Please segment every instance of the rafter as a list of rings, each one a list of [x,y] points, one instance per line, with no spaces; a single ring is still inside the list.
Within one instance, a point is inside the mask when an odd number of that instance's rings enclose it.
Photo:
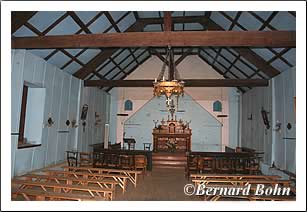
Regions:
[[[246,86],[259,87],[268,86],[269,84],[268,80],[258,79],[184,79],[185,85],[185,87],[227,87]],[[101,86],[106,87],[152,87],[154,79],[149,79],[151,80],[91,80],[89,81],[85,80],[84,82],[84,86],[87,87],[97,87]]]
[[[66,12],[71,16],[71,17],[79,26],[83,31],[89,34],[91,34],[91,32],[88,28],[78,16],[75,12],[71,11]]]
[[[73,74],[76,77],[80,79],[84,79],[91,73],[95,71],[98,66],[102,64],[118,50],[115,48],[110,48],[103,51],[98,54],[92,59],[82,68]],[[137,31],[141,31],[142,28],[143,30],[143,25],[138,22],[135,22],[134,24],[129,27],[126,31],[126,32]]]
[[[248,48],[234,48],[233,50],[237,52],[239,54],[245,59],[255,66],[268,76],[271,77],[273,77],[279,74],[280,72],[276,69],[270,65],[262,58],[254,52]],[[211,30],[216,29],[220,30],[224,30],[223,28],[212,20],[210,18],[210,26]]]
[[[214,65],[211,65],[211,66],[213,69],[214,70],[221,75],[226,79],[230,78],[222,72],[219,68]],[[210,65],[210,63],[205,57],[200,54],[200,50],[199,48],[198,55],[204,62],[205,62]],[[243,93],[246,91],[240,87],[236,86],[237,88],[238,89]],[[205,50],[204,52],[206,53]],[[237,76],[236,78],[238,78]]]
[[[37,12],[35,11],[12,11],[11,14],[11,31],[12,35],[14,33],[23,25],[34,16]]]

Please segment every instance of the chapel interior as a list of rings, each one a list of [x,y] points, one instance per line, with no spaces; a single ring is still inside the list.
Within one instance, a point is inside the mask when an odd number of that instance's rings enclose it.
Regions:
[[[11,200],[16,201],[122,201],[128,200],[147,201],[292,201],[296,199],[296,13],[292,11],[12,11],[11,16]],[[250,195],[233,195],[229,192],[212,194],[188,195],[189,190],[183,190],[186,184],[222,189],[250,187]],[[260,195],[254,194],[260,183],[266,187]],[[272,195],[276,188],[289,194]]]

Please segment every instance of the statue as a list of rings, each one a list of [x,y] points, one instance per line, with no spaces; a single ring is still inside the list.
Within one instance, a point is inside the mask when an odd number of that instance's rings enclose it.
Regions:
[[[155,124],[155,128],[157,128],[157,126],[158,120],[153,120],[154,124]]]

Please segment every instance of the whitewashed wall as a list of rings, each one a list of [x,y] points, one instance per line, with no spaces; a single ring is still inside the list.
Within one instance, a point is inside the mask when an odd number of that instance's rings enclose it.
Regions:
[[[238,121],[238,117],[230,114],[235,114],[238,109],[238,101],[236,90],[236,88],[193,88],[189,87],[184,90],[190,96],[207,111],[217,119],[222,125],[222,130],[221,134],[223,147],[230,144],[237,147],[238,139],[237,131]],[[153,96],[153,89],[149,87],[147,88],[114,88],[110,91],[111,95],[110,138],[112,142],[122,142],[123,138],[124,126],[125,121],[135,113],[139,111]],[[185,60],[180,63],[177,68],[182,78],[187,79],[218,79],[222,77],[207,64],[201,60],[198,56],[188,56]],[[153,56],[145,62],[125,79],[152,79],[157,78],[162,67],[162,62],[155,56]],[[217,100],[221,101],[223,106],[223,112],[213,112],[213,102]],[[124,111],[124,101],[128,99],[133,100],[133,111]],[[220,118],[216,116],[220,114],[225,114],[229,116],[226,118]],[[117,113],[126,113],[130,116],[116,116]],[[229,105],[229,99],[231,99],[232,105]],[[230,134],[230,130],[234,132]],[[231,120],[231,125],[229,124]]]
[[[46,88],[46,95],[43,122],[41,123],[42,131],[42,137],[41,146],[32,148],[22,149],[17,149],[18,139],[18,135],[12,135],[11,142],[12,146],[11,150],[12,154],[12,176],[19,175],[31,170],[41,168],[48,165],[53,164],[65,158],[65,150],[72,148],[76,133],[76,129],[68,128],[65,124],[66,120],[76,119],[79,88],[79,84],[81,81],[61,71],[54,66],[24,50],[12,50],[12,57],[11,90],[11,103],[12,107],[11,114],[11,132],[15,133],[19,131],[19,126],[22,92],[24,82],[31,83]],[[52,127],[45,127],[42,125],[46,122],[50,114],[55,123]],[[68,130],[70,133],[58,133],[57,130]],[[27,116],[32,116],[28,112]]]
[[[271,80],[270,81],[270,86],[263,88],[254,88],[243,95],[242,106],[242,146],[256,149],[265,152],[264,163],[271,165],[273,162],[278,168],[287,170],[295,173],[296,168],[295,153],[296,140],[294,139],[296,135],[295,124],[294,102],[295,92],[295,68],[293,68],[283,72]],[[262,107],[269,112],[268,116],[271,128],[266,130],[262,120],[261,111]],[[278,120],[281,124],[281,131],[276,131],[276,123]],[[288,123],[291,123],[292,127],[290,130],[286,128]],[[252,120],[247,119],[252,115]]]
[[[79,122],[78,135],[78,140],[76,148],[80,151],[87,152],[93,150],[89,145],[93,144],[102,143],[104,142],[104,136],[105,124],[110,122],[109,121],[110,99],[110,95],[100,89],[96,88],[82,87],[82,95],[80,107],[80,114],[79,116],[80,118],[83,105],[86,104],[88,105],[88,111],[86,121],[86,125],[84,129],[81,122]],[[96,120],[95,119],[95,112],[98,113],[101,120],[98,125],[95,125]]]
[[[42,129],[42,135],[41,146],[32,148],[22,149],[17,149],[18,139],[17,135],[11,135],[11,172],[12,176],[19,175],[29,171],[51,165],[63,160],[66,158],[65,150],[78,149],[81,151],[89,151],[88,144],[102,142],[103,134],[104,130],[100,127],[93,127],[94,123],[94,115],[95,111],[101,115],[102,119],[102,125],[108,121],[110,107],[109,102],[109,96],[103,91],[94,88],[88,89],[83,89],[82,81],[64,72],[40,58],[33,55],[24,50],[12,50],[11,96],[11,133],[18,133],[19,126],[22,92],[24,81],[46,88],[46,93],[43,122],[41,125]],[[85,133],[83,133],[81,124],[79,120],[80,115],[79,110],[85,102],[89,105],[88,119]],[[68,118],[71,122],[74,118],[79,126],[77,128],[67,127],[65,123]],[[46,125],[49,114],[55,122],[52,127],[43,127],[43,123]],[[60,129],[62,131],[68,131],[68,133],[59,133]],[[32,114],[26,114],[28,117]]]

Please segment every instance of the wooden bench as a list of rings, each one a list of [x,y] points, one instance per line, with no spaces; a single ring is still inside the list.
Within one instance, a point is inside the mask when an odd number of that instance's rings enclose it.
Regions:
[[[240,199],[250,201],[295,201],[296,199],[296,197],[294,196],[247,196],[230,196],[214,195],[216,196],[211,196],[213,197],[207,200],[211,201],[226,200],[236,199]]]
[[[39,190],[23,189],[13,189],[12,192],[12,200],[18,200],[18,196],[24,197],[23,198],[23,199],[29,201],[34,200],[38,201],[51,200],[66,200],[85,201],[101,201],[106,200],[104,197],[92,196],[76,194],[68,193],[63,193],[51,192],[49,191],[47,192]]]
[[[66,177],[47,175],[28,174],[18,177],[17,178],[17,179],[21,179],[35,181],[39,181],[46,180],[49,182],[53,181],[56,183],[60,184],[60,182],[64,181],[64,184],[73,185],[74,182],[78,185],[88,186],[89,184],[93,184],[97,185],[102,188],[107,188],[111,189],[115,188],[115,185],[119,183],[114,180],[106,180],[108,179],[100,180],[95,180],[80,178],[79,179],[71,177]]]
[[[127,176],[134,186],[135,187],[136,187],[138,174],[142,174],[142,171],[131,170],[113,169],[98,168],[84,167],[76,167],[64,166],[64,171],[72,171],[76,172],[83,171],[89,173],[108,174],[119,174]]]
[[[123,190],[123,194],[126,190],[127,186],[127,179],[129,179],[129,177],[124,175],[114,174],[102,174],[83,172],[75,172],[67,171],[49,170],[44,170],[44,172],[50,175],[59,177],[59,176],[76,178],[77,179],[82,179],[96,180],[98,181],[107,179],[111,179],[115,180],[122,189]]]
[[[218,174],[220,175],[212,174],[192,174],[189,176],[193,179],[204,179],[202,180],[209,179],[221,179],[238,180],[248,179],[251,180],[253,179],[258,180],[262,179],[265,180],[276,180],[281,178],[280,176],[276,175],[243,175],[225,174]]]
[[[254,179],[243,179],[239,180],[221,179],[193,179],[192,181],[197,184],[212,185],[212,184],[215,185],[221,184],[226,185],[232,185],[245,186],[249,184],[253,185],[258,184],[262,184],[267,185],[274,186],[277,184],[286,187],[290,187],[290,183],[292,183],[288,180],[272,180]]]
[[[53,192],[62,193],[72,193],[77,191],[80,192],[85,192],[89,194],[93,197],[97,196],[102,197],[103,197],[107,200],[112,200],[114,197],[114,189],[110,189],[106,188],[84,186],[74,185],[60,184],[56,183],[38,182],[29,181],[25,180],[21,180],[13,179],[11,184],[17,186],[18,189],[23,189],[29,187],[37,187],[41,189],[46,192],[51,189]]]
[[[205,201],[214,201],[221,200],[225,198],[229,200],[229,199],[233,198],[240,199],[246,199],[251,201],[260,200],[270,200],[274,201],[274,200],[278,201],[277,200],[283,201],[281,200],[291,200],[295,199],[295,195],[290,194],[289,196],[277,196],[279,195],[273,196],[268,196],[248,195],[228,195],[224,193],[222,194],[217,190],[217,193],[215,194],[206,195],[206,193],[202,194],[204,195],[199,195],[201,198],[202,196]],[[220,184],[209,184],[204,186],[206,186],[206,188],[210,188],[213,193],[213,190],[211,189],[223,189],[229,188],[236,189],[243,189],[246,187],[244,186],[236,185],[232,185],[226,184],[228,185]],[[256,184],[250,184],[250,191],[254,192],[258,189],[257,188]],[[226,191],[221,191],[224,192]]]

